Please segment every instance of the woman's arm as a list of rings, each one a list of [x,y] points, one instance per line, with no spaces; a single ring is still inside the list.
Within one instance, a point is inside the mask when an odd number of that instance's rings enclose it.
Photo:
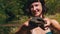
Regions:
[[[56,29],[60,31],[60,26],[59,22],[58,22],[55,20],[51,20],[51,22],[52,26],[56,28]]]
[[[52,25],[52,26],[58,30],[60,30],[60,26],[59,22],[58,22],[55,20],[50,19],[48,18],[43,19],[48,23],[44,25],[46,26],[50,26],[51,23]]]
[[[27,21],[23,23],[19,28],[15,34],[26,34],[27,33],[27,29],[26,31],[28,25],[28,21]]]

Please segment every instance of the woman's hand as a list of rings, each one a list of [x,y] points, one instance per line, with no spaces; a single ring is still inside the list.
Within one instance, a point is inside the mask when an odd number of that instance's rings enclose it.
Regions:
[[[50,23],[50,19],[46,18],[43,20],[47,23],[44,25],[45,27],[50,26],[51,22]]]
[[[44,26],[46,30],[50,25],[51,23],[50,19],[46,18],[44,18],[44,20],[46,23]]]
[[[45,33],[46,33],[51,31],[49,27],[50,26],[52,25],[50,25],[51,23],[50,19],[46,18],[44,18],[44,21],[47,23],[44,25],[45,29]]]

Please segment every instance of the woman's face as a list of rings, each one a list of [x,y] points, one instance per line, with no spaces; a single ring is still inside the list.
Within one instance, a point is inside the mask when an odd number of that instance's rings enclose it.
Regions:
[[[42,6],[40,2],[35,2],[31,4],[30,9],[33,16],[40,16],[42,11]]]

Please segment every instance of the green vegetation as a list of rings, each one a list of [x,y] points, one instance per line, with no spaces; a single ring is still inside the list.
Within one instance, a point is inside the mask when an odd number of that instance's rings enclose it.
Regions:
[[[24,15],[24,11],[23,10],[24,4],[25,4],[27,0],[0,0],[0,24],[21,24],[28,19],[28,17]],[[56,19],[60,24],[60,0],[45,0],[47,9],[47,12],[45,16],[47,16],[52,19]],[[17,26],[0,26],[0,34],[14,34],[15,32],[18,28]]]

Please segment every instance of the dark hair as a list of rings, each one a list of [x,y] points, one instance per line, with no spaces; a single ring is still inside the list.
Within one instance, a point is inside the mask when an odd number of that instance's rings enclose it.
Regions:
[[[25,9],[27,12],[25,12],[26,14],[32,15],[30,10],[29,10],[29,7],[33,2],[41,2],[42,5],[42,14],[44,15],[46,13],[46,6],[45,6],[45,1],[44,0],[27,0],[26,5],[25,5]],[[28,12],[28,13],[27,13]]]

